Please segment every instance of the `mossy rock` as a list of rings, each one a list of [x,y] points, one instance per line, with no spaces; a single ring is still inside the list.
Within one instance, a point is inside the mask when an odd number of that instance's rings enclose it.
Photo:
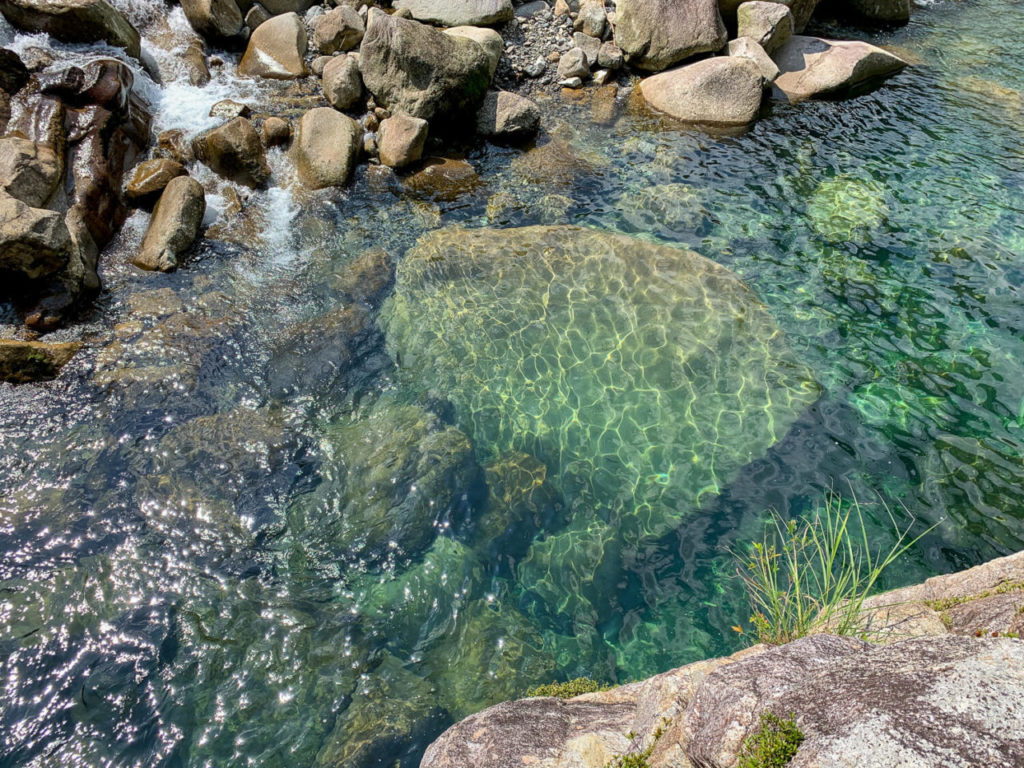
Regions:
[[[56,377],[61,369],[82,346],[76,342],[64,343],[51,343],[11,340],[0,340],[0,380],[17,384],[48,380]]]

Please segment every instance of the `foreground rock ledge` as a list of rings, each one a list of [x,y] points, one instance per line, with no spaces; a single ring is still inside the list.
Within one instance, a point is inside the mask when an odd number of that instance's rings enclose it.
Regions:
[[[528,765],[532,768],[603,768],[616,757],[653,747],[648,762],[651,768],[729,768],[735,764],[744,740],[758,729],[762,712],[794,717],[805,737],[790,768],[989,766],[1012,768],[1024,765],[1024,641],[1015,637],[1024,627],[1024,556],[1024,552],[872,599],[862,615],[869,638],[891,644],[872,644],[859,639],[820,634],[778,647],[758,645],[728,657],[698,662],[636,683],[567,700],[537,698],[501,703],[454,725],[427,749],[420,768],[503,768]],[[652,734],[665,720],[671,721],[656,743]]]

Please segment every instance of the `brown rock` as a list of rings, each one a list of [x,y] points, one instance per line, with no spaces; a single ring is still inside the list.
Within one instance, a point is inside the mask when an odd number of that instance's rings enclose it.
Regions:
[[[305,76],[306,70],[304,59],[307,48],[307,40],[305,26],[300,17],[295,13],[287,13],[280,16],[276,16],[264,23],[252,33],[245,53],[238,67],[239,74],[275,79],[292,79]]]
[[[165,158],[158,158],[144,161],[136,166],[131,178],[125,186],[125,198],[129,203],[138,207],[148,207],[154,204],[170,181],[177,177],[187,175],[187,171],[181,163]]]
[[[16,384],[47,380],[55,378],[61,369],[83,345],[77,342],[65,343],[48,343],[32,341],[0,340],[0,380]]]
[[[195,157],[191,144],[185,137],[184,131],[178,129],[170,129],[160,133],[157,138],[157,155],[171,159],[183,165],[193,162]]]
[[[104,0],[0,0],[0,12],[14,27],[31,32],[44,32],[61,41],[72,43],[88,43],[104,41],[116,47],[124,48],[128,54],[138,59],[140,55],[140,35],[123,14]]]
[[[256,131],[249,120],[239,117],[224,125],[206,132],[195,138],[192,143],[192,148],[197,159],[225,178],[253,187],[262,186],[270,176],[270,169],[266,162],[264,151]]]
[[[278,117],[269,117],[264,122],[262,128],[262,137],[265,145],[268,147],[284,145],[288,143],[291,137],[291,127],[288,121]]]
[[[59,156],[50,145],[37,143],[17,137],[0,138],[0,188],[9,195],[35,208],[43,207],[56,190],[63,170],[63,157]]]
[[[308,112],[300,119],[292,148],[301,181],[308,187],[312,189],[343,185],[347,182],[355,166],[362,142],[362,132],[357,122],[331,108],[316,108]]]
[[[230,120],[239,117],[249,118],[251,114],[251,109],[245,104],[229,99],[225,99],[219,101],[212,105],[208,115],[211,117],[217,117],[226,120]]]
[[[869,86],[905,67],[907,63],[898,57],[882,49],[864,42],[826,40],[819,38],[795,35],[775,54],[774,59],[781,73],[774,84],[792,103],[815,97],[840,95]]]
[[[235,0],[181,0],[182,8],[192,28],[200,35],[211,42],[228,43],[236,42],[239,38],[244,24],[243,16]]]
[[[201,42],[197,40],[190,43],[186,49],[183,59],[188,75],[189,82],[194,86],[203,86],[209,83],[211,77],[206,58],[205,50]]]
[[[32,207],[10,196],[0,194],[0,271],[20,273],[31,280],[52,274],[67,265],[72,246],[71,238],[63,217],[57,212]]]
[[[446,202],[454,201],[463,194],[467,194],[476,189],[480,182],[478,174],[468,161],[435,157],[424,160],[420,168],[404,180],[404,187],[419,197]]]
[[[675,118],[687,122],[715,126],[740,126],[749,124],[756,119],[762,98],[762,75],[754,64],[746,59],[727,57],[715,57],[649,77],[642,81],[639,88],[648,105]]]
[[[339,110],[346,110],[351,108],[359,102],[363,94],[363,85],[357,61],[354,56],[346,55],[333,57],[325,66],[323,72],[322,84],[324,95],[330,105]]]
[[[397,169],[407,166],[421,159],[428,132],[428,124],[426,120],[402,114],[397,114],[382,121],[379,127],[377,139],[378,154],[382,164]]]
[[[331,54],[341,51],[348,51],[357,47],[361,42],[365,32],[365,27],[362,19],[354,8],[343,4],[320,16],[315,22],[313,39],[315,48],[322,54]]]
[[[173,271],[179,264],[180,257],[195,243],[206,209],[205,196],[202,186],[195,180],[187,176],[178,176],[168,183],[155,208],[139,251],[132,260],[133,264],[146,270]]]

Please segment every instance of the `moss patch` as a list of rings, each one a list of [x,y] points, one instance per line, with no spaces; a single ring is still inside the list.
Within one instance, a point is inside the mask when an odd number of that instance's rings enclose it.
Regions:
[[[527,697],[554,697],[566,699],[589,693],[607,690],[612,686],[603,685],[589,678],[580,677],[566,682],[545,684],[531,688],[527,691]]]
[[[736,768],[784,768],[796,754],[805,737],[796,724],[792,716],[784,720],[769,712],[764,712],[760,719],[760,729],[745,740]]]

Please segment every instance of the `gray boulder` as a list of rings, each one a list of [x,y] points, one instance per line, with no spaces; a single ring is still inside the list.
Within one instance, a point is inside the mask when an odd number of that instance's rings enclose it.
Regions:
[[[270,171],[258,133],[250,121],[239,116],[224,125],[201,134],[193,140],[192,148],[196,158],[220,175],[231,180],[253,187],[260,187],[269,179]]]
[[[300,17],[294,13],[287,13],[273,18],[263,24],[252,33],[247,48],[238,68],[238,74],[276,79],[292,79],[304,76],[306,72],[304,58],[307,48],[306,28]]]
[[[615,41],[625,55],[627,62],[639,68],[651,71],[659,71],[696,54],[720,50],[727,43],[727,33],[715,0],[618,0],[615,33]]]
[[[622,68],[624,57],[620,48],[613,41],[606,41],[601,46],[598,52],[597,62],[600,67],[615,70]]]
[[[395,0],[393,6],[399,10],[407,10],[413,19],[420,21],[447,27],[464,26],[488,26],[501,24],[510,20],[514,15],[511,0]]]
[[[756,65],[747,59],[730,57],[714,57],[643,79],[639,87],[648,106],[682,121],[713,126],[742,126],[753,122],[757,116],[762,98],[763,84],[762,74]]]
[[[589,77],[590,71],[590,63],[586,54],[581,48],[575,47],[564,53],[559,60],[557,68],[558,77],[563,80],[576,77],[583,78]]]
[[[489,76],[492,78],[504,51],[505,44],[503,39],[499,33],[492,29],[484,27],[466,26],[445,29],[446,34],[473,40],[483,47],[490,61]]]
[[[391,16],[375,8],[370,11],[367,29],[360,50],[360,66],[364,83],[379,104],[395,112],[402,112],[425,119],[446,118],[477,109],[486,93],[490,78],[491,65],[489,57],[482,46],[471,40],[447,34],[415,21]]]
[[[145,270],[173,271],[179,264],[180,256],[192,246],[198,235],[206,209],[205,194],[200,183],[188,176],[177,176],[168,183],[155,207],[139,252],[132,259],[132,263]]]
[[[749,37],[762,46],[767,53],[771,54],[783,45],[790,38],[794,31],[794,23],[792,14],[786,6],[780,3],[753,0],[741,4],[737,11],[737,37]]]
[[[426,120],[402,114],[397,114],[382,121],[378,130],[377,143],[380,162],[384,165],[397,169],[411,164],[421,159],[428,132],[428,124]]]
[[[116,47],[124,48],[128,54],[138,59],[140,55],[140,37],[138,32],[123,14],[105,0],[0,0],[0,12],[15,27],[30,32],[44,32],[61,41],[72,43],[88,43],[104,41]]]
[[[585,0],[581,4],[574,27],[583,34],[600,39],[604,36],[607,24],[607,17],[603,0]]]
[[[72,246],[71,236],[62,216],[57,212],[32,207],[21,201],[4,194],[0,196],[0,272],[12,272],[34,279],[55,273],[67,264]]]
[[[795,33],[801,33],[804,29],[818,4],[818,0],[764,0],[768,2],[772,2],[787,7],[793,16]],[[721,13],[727,20],[736,18],[739,6],[750,0],[718,0]]]
[[[357,60],[354,56],[343,55],[334,57],[325,65],[323,70],[322,85],[325,98],[335,108],[341,110],[349,109],[359,102],[363,94],[363,85]]]
[[[63,170],[63,158],[55,152],[52,146],[17,137],[0,138],[0,190],[34,208],[42,208],[55,192]]]
[[[212,42],[224,43],[238,41],[245,22],[236,0],[181,0],[182,8],[191,26],[199,35]]]
[[[722,768],[734,765],[744,740],[758,729],[761,712],[793,717],[805,737],[789,768],[839,768],[843,766],[897,766],[904,768],[983,765],[1011,767],[1024,764],[1024,720],[1020,708],[1020,691],[1024,689],[1024,642],[1010,638],[986,639],[954,637],[919,638],[878,647],[853,639],[818,634],[718,669],[704,681],[687,713],[682,734],[688,756],[695,765]]]
[[[350,6],[340,5],[315,20],[313,33],[314,47],[322,54],[331,54],[341,51],[348,51],[354,49],[360,44],[365,32],[365,27],[362,19],[357,11]]]
[[[866,88],[907,66],[907,62],[893,54],[865,42],[853,41],[832,41],[819,38],[798,35],[792,37],[773,57],[781,72],[774,85],[793,103],[810,98],[841,95],[856,89]]]
[[[760,72],[765,83],[770,84],[775,80],[779,73],[779,69],[772,59],[758,43],[749,37],[741,37],[729,42],[728,47],[728,56],[742,58],[750,61],[755,64]]]
[[[476,123],[477,132],[481,135],[489,138],[512,142],[524,141],[535,136],[540,126],[541,114],[536,104],[528,98],[504,91],[489,92],[477,114]]]
[[[362,131],[357,122],[331,108],[315,108],[302,116],[297,125],[297,134],[292,146],[300,179],[308,188],[315,189],[342,185],[347,182],[355,166],[362,140]]]

